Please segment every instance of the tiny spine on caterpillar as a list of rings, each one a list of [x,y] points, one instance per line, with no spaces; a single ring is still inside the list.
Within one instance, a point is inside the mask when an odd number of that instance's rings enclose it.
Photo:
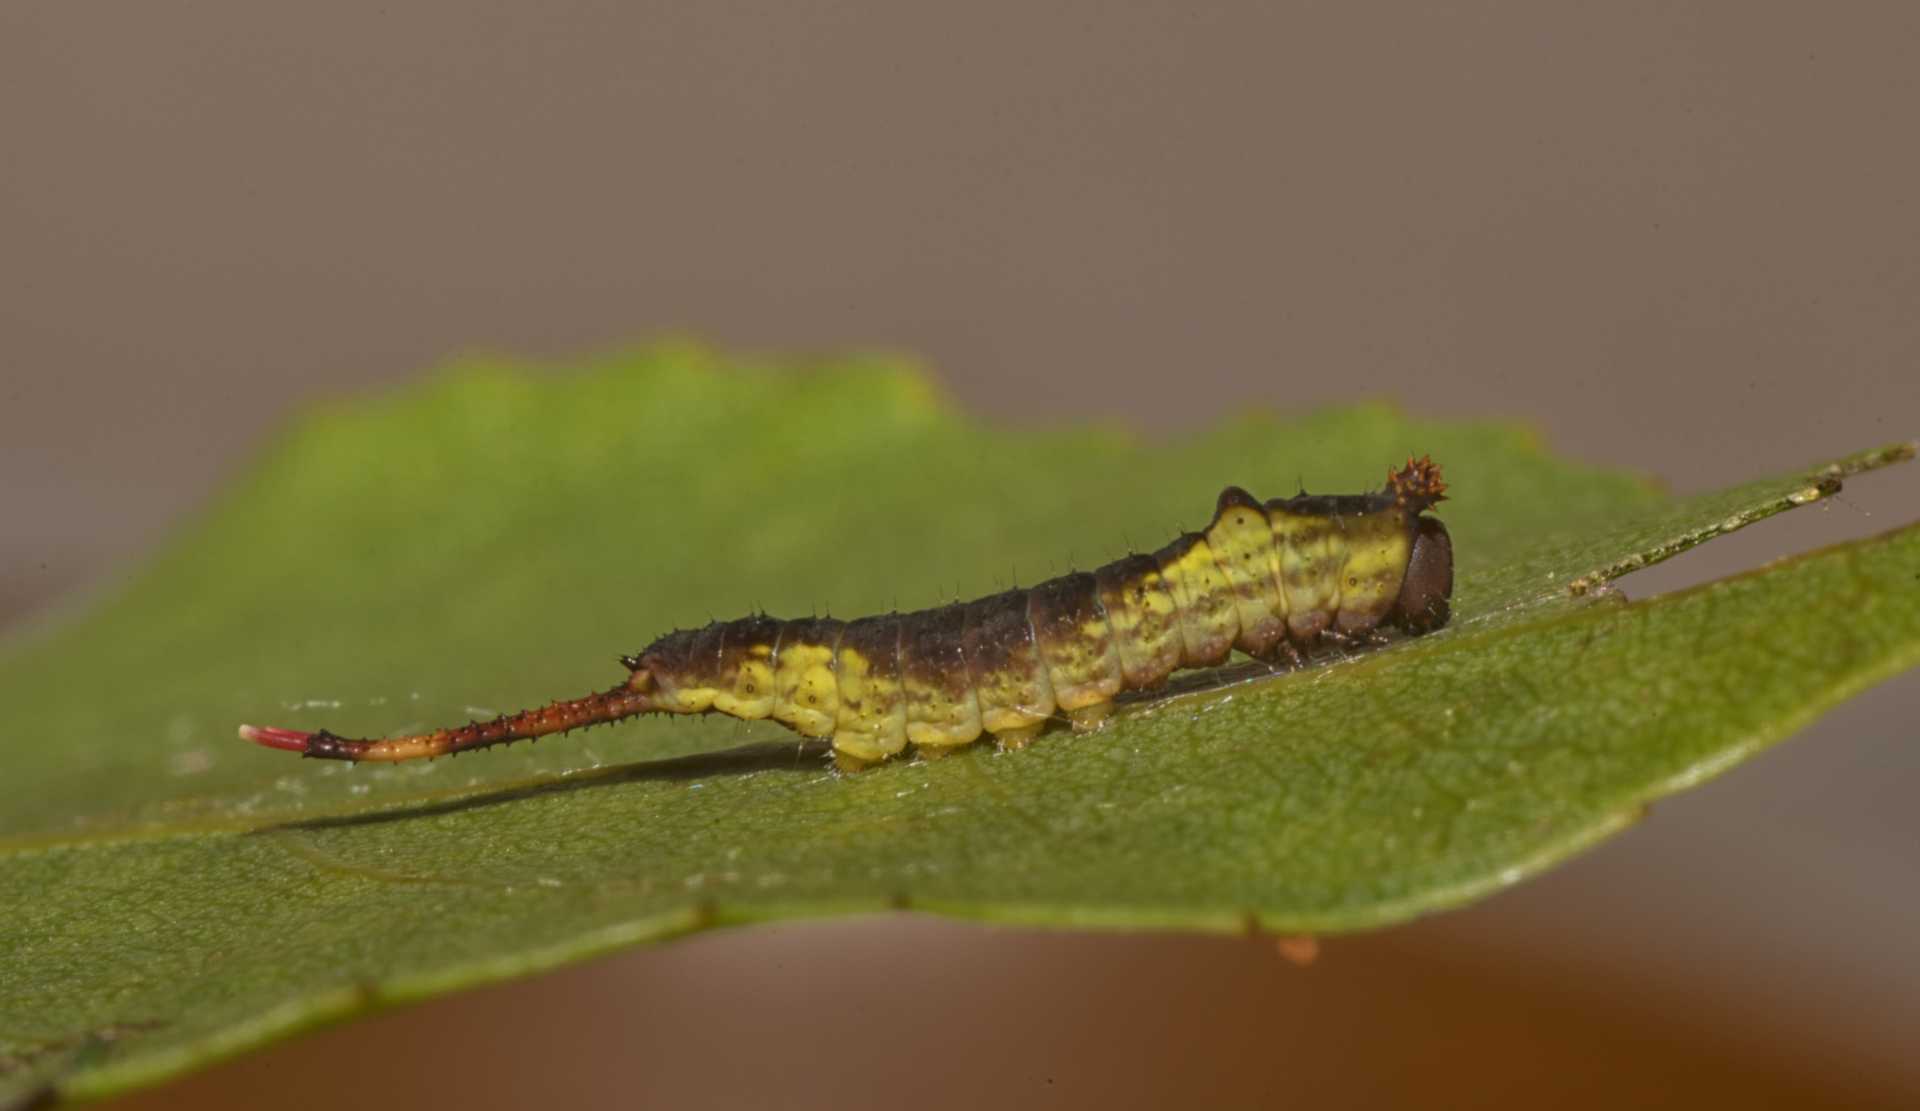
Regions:
[[[838,766],[852,771],[900,754],[910,745],[926,759],[942,756],[990,734],[1003,747],[1022,747],[1061,714],[1078,730],[1098,726],[1122,691],[1154,688],[1176,670],[1218,667],[1236,648],[1259,660],[1297,664],[1319,644],[1377,645],[1388,626],[1416,636],[1441,627],[1449,618],[1453,575],[1451,542],[1443,524],[1425,511],[1445,497],[1439,468],[1424,457],[1390,473],[1384,490],[1360,495],[1307,495],[1261,502],[1236,486],[1221,492],[1211,523],[1150,554],[1132,554],[1090,572],[1073,572],[1029,587],[922,611],[856,619],[747,617],[668,634],[623,661],[630,677],[607,691],[466,725],[377,741],[242,724],[241,738],[320,759],[390,762],[426,758],[561,732],[645,713],[720,713],[747,720],[770,718],[809,738],[830,738]]]

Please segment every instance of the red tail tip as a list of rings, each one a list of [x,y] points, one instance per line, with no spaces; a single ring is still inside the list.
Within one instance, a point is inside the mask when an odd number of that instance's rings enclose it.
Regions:
[[[306,732],[270,727],[262,727],[243,724],[238,727],[238,735],[243,739],[269,748],[304,753],[307,749],[307,743],[312,735]]]

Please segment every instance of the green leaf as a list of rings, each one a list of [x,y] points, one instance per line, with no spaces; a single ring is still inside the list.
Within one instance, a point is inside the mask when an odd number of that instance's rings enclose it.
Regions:
[[[8,722],[0,814],[0,1084],[52,1072],[61,1095],[97,1095],[174,1073],[304,1025],[710,925],[903,907],[1034,924],[1324,932],[1387,924],[1507,885],[1626,825],[1646,802],[1726,768],[1865,686],[1920,660],[1920,533],[1910,529],[1669,597],[1629,604],[1606,583],[1626,571],[1836,488],[1843,475],[1912,456],[1909,444],[1712,495],[1675,500],[1637,478],[1557,461],[1512,425],[1427,423],[1375,406],[1288,420],[1254,414],[1187,441],[1144,443],[1110,428],[984,429],[947,411],[918,374],[878,360],[815,368],[726,364],[699,348],[670,346],[556,376],[471,363],[414,392],[311,415],[154,565],[83,619],[14,644],[0,669]],[[1205,520],[1219,486],[1236,481],[1263,495],[1369,488],[1410,451],[1442,461],[1455,498],[1442,507],[1459,555],[1456,622],[1439,634],[1288,675],[1228,671],[1218,687],[1136,704],[1098,733],[837,777],[774,725],[665,718],[437,762],[365,768],[301,761],[234,740],[238,721],[385,734],[586,692],[623,675],[615,658],[668,629],[760,608],[785,614],[913,608],[1095,563]]]

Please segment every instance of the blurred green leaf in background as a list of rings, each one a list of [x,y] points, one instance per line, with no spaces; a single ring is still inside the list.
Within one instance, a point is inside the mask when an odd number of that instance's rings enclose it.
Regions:
[[[1285,418],[1257,412],[1190,439],[1145,443],[1113,427],[983,428],[940,405],[922,374],[885,359],[803,366],[744,363],[676,344],[553,375],[475,361],[409,393],[313,412],[151,566],[79,620],[13,642],[0,663],[0,908],[0,1083],[94,1096],[169,1075],[307,1024],[716,924],[906,907],[1037,925],[1324,933],[1378,926],[1498,890],[1623,827],[1650,801],[1724,769],[1865,687],[1920,661],[1920,531],[1909,528],[1666,597],[1629,603],[1611,580],[1731,529],[1836,491],[1844,475],[1911,457],[1906,444],[1711,495],[1674,499],[1641,479],[1552,458],[1524,428],[1425,422],[1376,406]],[[1458,555],[1454,624],[1437,635],[1286,674],[1231,672],[1219,686],[1135,704],[1101,731],[839,778],[775,725],[665,717],[451,760],[383,767],[304,762],[235,740],[241,720],[376,736],[454,722],[605,687],[624,674],[615,659],[669,629],[763,609],[781,616],[918,608],[1098,563],[1205,521],[1220,486],[1241,483],[1262,496],[1369,489],[1411,452],[1443,463],[1453,497],[1441,507]]]

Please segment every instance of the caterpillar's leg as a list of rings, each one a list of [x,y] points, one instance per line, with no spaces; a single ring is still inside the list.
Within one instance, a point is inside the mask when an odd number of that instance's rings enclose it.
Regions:
[[[310,732],[241,724],[239,737],[270,748],[295,752],[309,758],[382,762],[427,758],[566,731],[598,723],[609,722],[659,708],[653,702],[644,671],[622,686],[578,699],[557,701],[547,706],[468,725],[390,739],[368,740],[343,738],[324,730]]]
[[[882,761],[877,759],[870,760],[857,756],[837,748],[832,751],[835,770],[843,774],[855,774],[866,770],[878,764]]]
[[[1032,724],[1008,729],[992,734],[1000,749],[1004,751],[1013,751],[1025,748],[1037,738],[1044,727],[1045,722],[1037,722]]]
[[[1298,670],[1306,664],[1306,656],[1302,649],[1285,636],[1276,641],[1270,649],[1253,657],[1277,670]]]
[[[1392,638],[1384,632],[1376,628],[1360,632],[1341,632],[1335,629],[1325,630],[1322,635],[1324,639],[1344,649],[1360,649],[1383,646],[1392,642]]]
[[[1111,715],[1115,704],[1111,701],[1102,701],[1072,709],[1067,712],[1072,730],[1076,733],[1087,733],[1099,729]]]

